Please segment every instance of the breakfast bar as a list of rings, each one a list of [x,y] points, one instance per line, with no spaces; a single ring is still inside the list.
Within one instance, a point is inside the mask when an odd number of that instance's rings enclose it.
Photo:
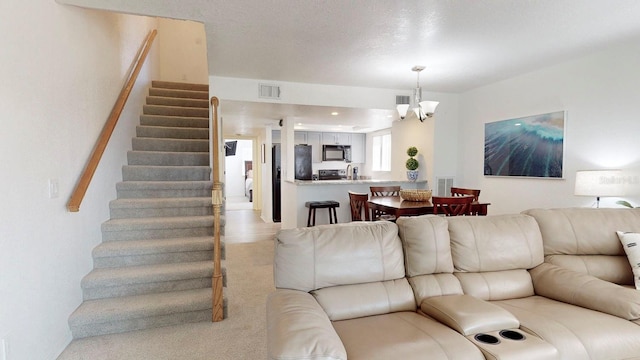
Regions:
[[[372,180],[368,179],[366,180],[313,180],[307,181],[303,180],[289,181],[283,182],[283,195],[286,191],[287,198],[296,200],[289,202],[283,202],[282,207],[283,215],[282,228],[291,228],[304,227],[307,225],[308,209],[304,204],[310,201],[324,201],[331,200],[339,202],[340,206],[337,209],[337,219],[338,223],[350,222],[351,218],[348,191],[370,194],[370,186],[401,186],[402,189],[427,189],[427,181],[416,181]],[[316,219],[316,225],[329,224],[329,216],[326,211],[318,211]]]

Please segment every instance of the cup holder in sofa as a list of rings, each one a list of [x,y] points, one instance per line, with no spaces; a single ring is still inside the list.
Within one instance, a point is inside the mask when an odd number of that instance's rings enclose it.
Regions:
[[[500,343],[500,340],[496,337],[492,335],[488,334],[480,333],[474,336],[474,339],[479,342],[482,343],[488,344],[495,345]]]
[[[501,330],[499,333],[500,336],[504,338],[517,341],[521,341],[526,339],[525,335],[519,332],[511,330]]]

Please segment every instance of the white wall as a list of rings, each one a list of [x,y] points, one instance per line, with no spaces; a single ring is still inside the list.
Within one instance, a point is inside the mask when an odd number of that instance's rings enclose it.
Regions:
[[[420,122],[411,111],[404,120],[393,122],[391,129],[392,145],[391,172],[375,172],[375,179],[401,180],[407,180],[405,163],[408,158],[406,151],[411,145],[417,147],[419,152],[416,158],[419,162],[419,180],[427,180],[429,189],[435,189],[435,178],[443,176],[457,176],[456,162],[458,154],[458,145],[457,141],[459,125],[458,106],[458,95],[437,93],[439,94],[424,94],[423,98],[438,99],[440,102],[433,117]],[[366,151],[369,158],[372,150],[372,137],[382,132],[374,132],[367,135]],[[371,163],[367,163],[365,172],[372,173]]]
[[[160,75],[162,79],[166,81],[185,82],[203,84],[208,84],[208,74],[206,36],[203,23],[182,20],[162,19],[158,20],[158,34],[162,37],[163,41],[158,43],[158,53],[160,64]]]
[[[280,103],[291,104],[350,107],[376,109],[395,108],[395,96],[410,94],[410,90],[405,89],[401,90],[340,86],[277,81],[266,79],[247,79],[210,76],[209,80],[212,88],[212,96],[216,96],[221,99],[230,100]],[[281,100],[277,101],[267,100],[258,98],[258,87],[260,83],[269,83],[281,85]]]
[[[272,163],[273,159],[272,154],[272,128],[268,125],[259,136],[258,141],[264,149],[264,163],[261,163],[261,211],[261,218],[266,222],[273,222],[273,210],[272,206],[273,190],[273,178]],[[262,152],[263,148],[259,150]]]
[[[153,61],[144,67],[91,185],[78,213],[67,213],[66,202],[123,85],[132,61],[149,30],[153,28],[155,20],[110,14],[59,5],[51,1],[35,0],[24,2],[3,2],[0,6],[0,49],[0,78],[3,84],[0,88],[0,161],[2,172],[0,187],[4,189],[0,214],[0,337],[5,339],[8,347],[7,359],[40,360],[55,359],[71,339],[67,319],[81,302],[80,279],[92,269],[91,249],[101,241],[100,223],[108,219],[108,201],[115,198],[115,183],[121,180],[121,166],[126,162],[126,151],[130,146],[147,85],[154,74]],[[59,198],[48,199],[48,182],[50,178],[59,180]]]
[[[482,188],[481,199],[492,203],[489,214],[511,213],[537,207],[591,206],[595,199],[573,196],[576,170],[605,169],[637,169],[640,164],[640,123],[638,115],[640,73],[637,68],[640,63],[640,45],[637,41],[623,46],[615,46],[606,51],[547,68],[470,91],[462,95],[460,101],[460,116],[461,122],[459,143],[461,147],[458,172],[464,175],[457,180],[457,185]],[[483,176],[484,123],[543,113],[566,109],[568,115],[565,139],[564,180],[549,180],[518,178],[496,178]],[[616,198],[604,198],[600,206],[615,207]],[[637,199],[629,198],[639,205]]]
[[[251,161],[253,157],[252,144],[252,140],[246,140],[238,139],[236,151],[236,155],[225,157],[225,196],[245,196],[245,184],[244,161]],[[227,138],[225,141],[233,141],[234,139]]]
[[[230,100],[264,102],[277,102],[289,104],[295,104],[380,109],[395,109],[395,95],[411,95],[411,89],[382,89],[297,83],[265,80],[231,78],[210,76],[211,95],[223,99]],[[451,176],[456,172],[458,117],[458,95],[454,94],[423,92],[423,98],[440,102],[434,118],[422,123],[415,118],[407,118],[403,122],[392,125],[396,135],[392,135],[394,144],[399,144],[394,150],[392,157],[392,172],[389,179],[402,180],[407,179],[404,164],[407,158],[406,148],[413,145],[418,147],[424,160],[419,168],[424,171],[420,179],[427,179],[431,187],[436,176],[444,175]],[[278,101],[267,101],[258,98],[258,84],[264,82],[280,84],[282,91],[282,99]],[[283,191],[283,218],[288,211],[285,207],[295,202],[294,191]],[[293,179],[293,174],[286,171],[287,165],[292,166],[293,160],[288,165],[286,154],[283,154],[283,177]],[[270,199],[264,198],[264,208],[271,206]],[[369,169],[361,169],[360,175],[370,174]],[[331,165],[331,168],[347,168],[344,163],[339,167]],[[324,167],[314,164],[314,170]],[[279,129],[284,133],[284,128]]]

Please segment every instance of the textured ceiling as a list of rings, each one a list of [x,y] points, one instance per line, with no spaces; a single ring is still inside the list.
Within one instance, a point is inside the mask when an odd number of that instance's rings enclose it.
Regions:
[[[640,1],[632,0],[604,1],[597,0],[481,1],[475,0],[461,1],[441,0],[437,1],[357,0],[312,1],[308,0],[272,1],[227,1],[213,2],[216,10],[207,20],[207,36],[209,44],[210,70],[214,75],[325,84],[401,89],[414,87],[416,75],[409,70],[415,65],[424,65],[427,69],[420,75],[424,90],[457,93],[591,52],[612,42],[640,35]]]
[[[611,44],[640,38],[640,0],[425,0],[180,0],[57,0],[62,3],[138,14],[204,21],[207,34],[210,74],[218,76],[393,89],[409,89],[414,87],[416,78],[411,69],[415,64],[427,66],[420,76],[423,91],[458,93],[603,49]]]

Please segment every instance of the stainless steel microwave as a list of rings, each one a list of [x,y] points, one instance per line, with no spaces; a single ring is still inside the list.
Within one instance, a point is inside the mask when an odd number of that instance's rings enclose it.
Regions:
[[[351,162],[351,145],[323,145],[322,158],[323,161],[340,161]]]

